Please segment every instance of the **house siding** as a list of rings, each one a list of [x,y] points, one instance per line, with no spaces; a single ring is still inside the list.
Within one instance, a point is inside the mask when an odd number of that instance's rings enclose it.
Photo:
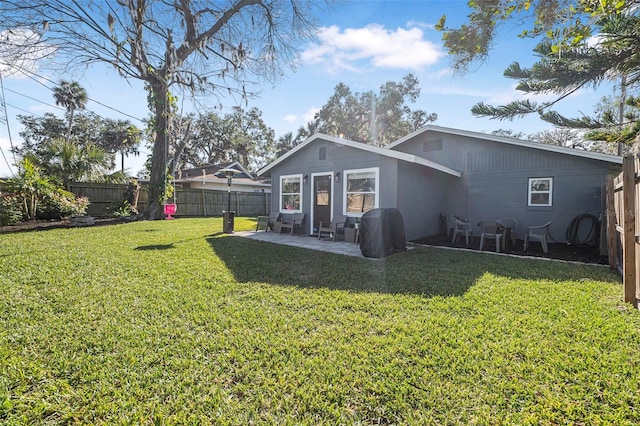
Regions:
[[[306,216],[304,224],[305,232],[310,233],[311,213],[312,182],[311,175],[315,173],[340,173],[339,182],[333,182],[332,205],[332,215],[343,214],[344,174],[345,170],[365,169],[379,167],[379,207],[396,207],[397,202],[396,193],[397,182],[398,160],[324,140],[318,140],[297,152],[291,157],[271,169],[270,174],[272,183],[272,208],[274,212],[279,210],[280,195],[279,176],[297,174],[308,175],[309,179],[303,184],[302,195],[302,210]],[[321,160],[321,150],[325,150],[325,159]],[[355,223],[355,218],[349,220]]]
[[[495,220],[509,215],[519,220],[516,237],[522,239],[527,226],[541,225],[552,219],[551,235],[554,241],[565,242],[567,228],[574,217],[586,213],[599,217],[601,212],[601,188],[610,169],[616,169],[610,163],[558,153],[544,151],[463,136],[426,132],[394,148],[399,151],[423,157],[462,172],[462,178],[447,191],[445,201],[441,204],[440,211],[450,211],[457,215],[466,217],[474,224],[482,220]],[[553,177],[553,207],[528,207],[528,180],[532,177]],[[435,151],[423,151],[426,140],[442,140],[442,149]],[[426,220],[433,220],[432,213]]]
[[[439,217],[442,207],[446,202],[446,193],[453,188],[457,188],[459,179],[425,167],[414,164],[403,164],[398,171],[397,205],[403,217],[406,240],[414,240],[426,236],[438,234],[439,230]]]

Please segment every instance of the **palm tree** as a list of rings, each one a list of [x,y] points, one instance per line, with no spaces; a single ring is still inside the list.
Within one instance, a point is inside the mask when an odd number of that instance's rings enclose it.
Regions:
[[[70,140],[75,109],[84,109],[88,101],[88,96],[86,91],[78,82],[61,80],[59,85],[53,89],[53,93],[56,104],[65,107],[69,116],[69,123],[68,127],[67,140]]]
[[[276,157],[278,158],[280,157],[295,147],[296,143],[292,132],[288,132],[278,138],[276,145]]]
[[[138,147],[141,141],[141,132],[137,127],[127,120],[123,120],[105,119],[102,134],[103,144],[109,152],[119,152],[121,156],[121,172],[124,173],[124,158],[130,154],[139,155]]]
[[[102,180],[107,171],[111,166],[110,160],[106,152],[103,148],[90,144],[84,147],[80,147],[74,143],[59,138],[46,142],[45,147],[50,162],[45,165],[48,175],[58,179],[68,191],[70,188],[70,182],[75,181],[89,181]]]

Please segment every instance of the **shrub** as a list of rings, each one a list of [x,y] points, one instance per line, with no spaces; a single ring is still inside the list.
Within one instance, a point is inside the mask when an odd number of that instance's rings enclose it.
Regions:
[[[112,214],[113,217],[126,217],[135,215],[138,213],[137,210],[132,207],[127,200],[124,200],[117,210],[115,210]]]
[[[43,197],[42,203],[38,206],[37,217],[39,219],[59,219],[71,216],[84,215],[90,202],[87,197],[75,197],[72,193],[61,190],[53,191]]]
[[[0,193],[0,226],[11,225],[18,223],[23,219],[24,208],[20,199],[17,195],[5,193]]]

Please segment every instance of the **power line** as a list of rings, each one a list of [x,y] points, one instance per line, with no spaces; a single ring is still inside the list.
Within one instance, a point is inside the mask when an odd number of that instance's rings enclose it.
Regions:
[[[87,98],[90,100],[106,108],[110,109],[123,115],[134,119],[144,124],[145,120],[137,118],[137,117],[131,115],[109,106],[100,102],[95,100],[96,99]]]
[[[24,109],[11,104],[6,103],[5,99],[4,90],[53,108],[64,111],[64,108],[46,102],[24,94],[8,88],[5,88],[2,81],[2,76],[0,73],[1,105],[4,110],[11,151],[16,163],[15,154],[11,133],[10,125],[8,117],[7,106],[24,112],[33,115],[33,112]],[[53,93],[53,89],[41,81],[43,80],[55,85],[59,84],[50,79],[30,70],[10,64],[0,62],[2,64],[14,69],[30,79],[41,85]],[[109,109],[122,115],[138,121],[144,124],[145,120],[139,118],[91,98],[87,97],[87,99],[105,108]],[[11,173],[15,176],[12,166],[8,160],[2,147],[0,147],[0,152]],[[87,110],[104,119],[104,117],[88,109]]]
[[[32,111],[27,110],[16,106],[12,104],[8,103],[5,102],[4,105],[9,106],[14,109],[19,110],[23,112],[27,113],[31,115],[34,115]]]
[[[12,155],[13,155],[14,163],[16,163],[15,153],[13,145],[12,137],[10,127],[6,105],[5,98],[4,89],[5,91],[1,70],[0,73],[0,91],[1,89],[0,95],[2,98],[2,104],[4,111],[8,134]],[[0,146],[0,150],[5,161],[11,172],[15,175],[11,166],[8,161],[4,152]]]
[[[64,111],[64,108],[62,108],[56,105],[47,103],[47,102],[40,100],[24,94],[8,88],[4,88],[4,90],[11,92],[18,95],[35,101],[54,108]],[[19,109],[21,109],[14,106],[13,107],[14,108]]]
[[[37,78],[44,80],[56,86],[58,83],[52,80],[33,71],[24,69],[23,67],[18,67],[14,65],[10,64],[4,63],[5,65],[15,69],[20,72],[27,77],[31,79],[49,90],[53,92],[53,89],[40,81]],[[87,99],[99,105],[109,109],[120,114],[138,121],[144,124],[145,120],[134,116],[89,97]],[[33,99],[46,105],[51,105],[44,102]],[[92,113],[94,111],[88,110]],[[98,114],[98,116],[103,117]]]

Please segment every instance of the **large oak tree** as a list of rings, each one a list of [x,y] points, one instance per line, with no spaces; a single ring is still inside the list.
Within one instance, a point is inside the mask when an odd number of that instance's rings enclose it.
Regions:
[[[247,84],[262,79],[273,80],[280,76],[284,68],[293,64],[301,42],[313,36],[315,28],[311,18],[313,11],[320,3],[313,0],[230,0],[214,2],[207,0],[3,0],[0,4],[0,16],[5,30],[33,32],[38,35],[38,45],[47,47],[38,51],[50,53],[53,48],[57,62],[69,67],[106,63],[113,67],[123,78],[143,80],[148,91],[150,106],[155,127],[150,180],[150,207],[147,212],[148,217],[158,219],[162,217],[161,205],[163,201],[167,170],[167,153],[170,117],[171,92],[185,87],[195,94],[213,94],[246,98],[252,95],[252,87]]]
[[[384,146],[429,123],[437,120],[437,114],[427,112],[423,110],[412,110],[408,104],[415,103],[421,93],[418,78],[413,74],[407,74],[400,82],[388,81],[381,86],[378,95],[372,91],[361,93],[353,93],[350,87],[343,83],[339,83],[335,88],[334,93],[327,102],[315,116],[316,125],[319,132],[341,137],[351,140],[380,146]]]

